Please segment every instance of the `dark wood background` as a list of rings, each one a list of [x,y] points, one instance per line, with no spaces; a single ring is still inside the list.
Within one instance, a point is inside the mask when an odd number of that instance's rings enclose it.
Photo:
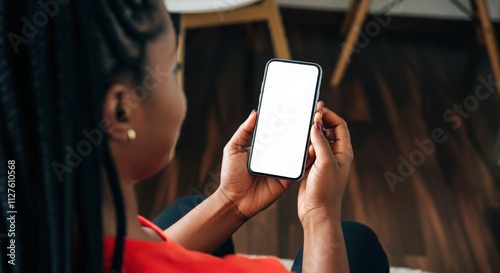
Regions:
[[[454,114],[455,121],[462,124],[455,130],[442,116],[456,104],[473,103],[469,98],[480,83],[479,77],[488,78],[491,72],[485,48],[478,44],[473,23],[422,19],[395,18],[353,56],[342,86],[336,91],[329,86],[329,79],[339,53],[342,40],[338,31],[343,14],[327,12],[290,10],[284,9],[283,16],[293,58],[320,63],[324,71],[320,98],[348,121],[356,157],[344,198],[343,218],[367,224],[376,232],[389,257],[391,265],[420,268],[435,272],[500,272],[500,96],[495,91],[488,99],[478,100],[478,108],[467,112],[466,119]],[[218,185],[222,148],[242,121],[256,105],[265,62],[273,56],[266,24],[251,24],[189,31],[187,38],[185,86],[189,109],[174,162],[155,177],[137,186],[142,215],[152,218],[178,197],[188,194],[210,195]],[[250,221],[234,235],[237,252],[253,254],[267,254],[293,258],[302,243],[302,229],[297,217],[296,205],[297,183],[275,204]],[[396,183],[392,192],[384,176],[387,171],[398,175],[399,156],[408,160],[410,155],[420,148],[414,143],[429,138],[436,127],[443,130],[448,139],[435,148],[403,183]]]

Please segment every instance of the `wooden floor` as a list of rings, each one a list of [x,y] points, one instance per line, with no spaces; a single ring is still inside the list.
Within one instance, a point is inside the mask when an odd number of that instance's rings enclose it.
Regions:
[[[420,268],[434,272],[500,272],[500,97],[495,90],[488,98],[478,99],[474,93],[482,78],[487,79],[491,72],[485,49],[478,46],[473,26],[468,24],[423,20],[394,20],[353,57],[342,85],[337,91],[327,85],[343,40],[337,35],[341,15],[332,13],[308,13],[303,16],[292,10],[284,10],[283,15],[293,58],[316,62],[322,65],[324,72],[321,99],[347,120],[352,136],[355,159],[344,200],[343,217],[369,225],[377,234],[389,257],[391,265]],[[210,194],[217,187],[223,146],[252,109],[257,107],[257,97],[265,63],[273,56],[267,27],[261,23],[248,26],[232,26],[189,31],[187,39],[185,86],[189,110],[174,162],[154,178],[138,186],[141,213],[151,218],[179,196],[187,194]],[[302,231],[296,209],[297,183],[274,205],[241,228],[234,236],[238,253],[269,254],[293,258],[302,243]],[[416,143],[430,138],[436,129],[441,130],[447,140],[435,146],[435,151],[425,154]],[[395,182],[393,192],[384,175],[388,172],[399,175],[404,182]],[[417,166],[397,171],[401,161],[415,162]],[[466,105],[463,113],[450,114],[456,105]]]

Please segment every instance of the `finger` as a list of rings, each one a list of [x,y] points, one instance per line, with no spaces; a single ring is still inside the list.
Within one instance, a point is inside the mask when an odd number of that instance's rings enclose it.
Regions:
[[[323,113],[321,109],[320,109],[316,111],[314,116],[313,117],[313,123],[319,123],[323,124]]]
[[[252,136],[255,126],[257,114],[255,110],[253,110],[243,124],[240,125],[240,126],[230,140],[228,144],[229,147],[237,147],[238,152],[239,151],[244,151],[245,147],[250,140]]]
[[[335,140],[335,141],[332,147],[333,153],[336,157],[339,162],[343,162],[348,159],[352,157],[352,148],[349,130],[348,131],[347,123],[339,116],[328,108],[324,107],[322,111],[323,115],[323,121],[326,127],[331,128],[331,132],[327,132],[328,136],[328,139]]]
[[[321,110],[324,106],[322,101],[319,101],[317,105],[317,110],[314,116],[313,117],[313,125],[318,122],[322,123],[322,112]],[[308,150],[308,160],[316,158],[315,157],[314,149],[312,145],[309,145]]]
[[[306,165],[305,169],[306,171],[310,169],[310,167],[314,164],[314,160],[313,159],[309,159],[306,161]]]
[[[309,159],[311,160],[315,158],[315,156],[314,149],[312,145],[309,145],[308,150],[308,161]]]
[[[323,117],[324,127],[333,129],[334,135],[335,133],[336,140],[343,141],[345,141],[350,144],[350,135],[347,127],[347,123],[339,116],[335,113],[326,107],[324,107],[322,111]]]
[[[294,183],[293,182],[289,180],[280,180],[282,179],[278,180],[281,185],[282,185],[285,190],[290,186]]]
[[[331,140],[335,140],[335,133],[333,128],[324,128],[323,130],[324,134],[328,140],[333,141]]]
[[[326,163],[333,159],[333,154],[330,146],[328,141],[323,133],[323,126],[320,118],[321,114],[320,112],[316,112],[314,119],[315,121],[311,129],[311,143],[313,147],[316,158],[315,162],[322,163]]]
[[[322,101],[318,101],[316,109],[318,111],[323,109],[324,107],[324,102]]]
[[[306,169],[310,169],[309,168],[314,162],[315,158],[315,154],[314,149],[312,145],[309,145],[308,149],[308,153],[306,163]]]

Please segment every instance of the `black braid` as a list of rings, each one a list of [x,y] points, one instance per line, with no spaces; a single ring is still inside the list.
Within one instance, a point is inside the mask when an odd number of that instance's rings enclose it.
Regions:
[[[117,236],[112,269],[121,273],[126,226],[124,205],[119,181],[109,149],[107,135],[103,137],[102,142],[74,168],[64,171],[61,183],[54,167],[56,162],[66,164],[67,147],[76,149],[82,140],[82,130],[90,131],[98,126],[102,118],[102,106],[106,89],[114,80],[110,77],[117,71],[128,71],[136,78],[144,66],[146,44],[164,30],[165,22],[159,11],[163,1],[148,0],[140,1],[129,0],[115,1],[102,0],[74,1],[59,5],[57,14],[48,17],[47,24],[37,28],[36,35],[14,48],[8,37],[9,32],[21,35],[24,22],[20,18],[32,19],[33,15],[40,12],[39,1],[16,1],[0,0],[0,55],[5,56],[0,59],[0,190],[1,209],[0,232],[4,233],[8,224],[6,220],[7,204],[6,160],[16,159],[16,200],[19,213],[16,229],[16,267],[6,264],[6,250],[3,243],[0,252],[1,272],[101,272],[103,267],[102,254],[102,169],[106,172],[115,205],[117,221]]]
[[[30,92],[34,100],[36,133],[43,141],[38,142],[38,147],[37,151],[40,167],[41,185],[39,193],[42,197],[37,205],[44,211],[37,224],[42,225],[42,229],[48,236],[42,236],[42,243],[46,248],[45,253],[48,257],[46,264],[50,272],[60,272],[61,252],[56,250],[60,247],[60,237],[61,231],[60,218],[56,214],[56,204],[53,200],[60,201],[58,194],[53,184],[58,182],[54,178],[54,174],[50,160],[55,158],[55,140],[50,130],[55,127],[53,123],[57,116],[55,110],[52,92],[54,92],[54,88],[51,75],[47,75],[47,71],[52,71],[50,56],[51,52],[48,29],[50,26],[39,28],[37,34],[31,39],[29,49],[30,71],[31,73],[30,78],[32,85]],[[40,9],[37,1],[29,1],[27,11],[28,18],[34,18],[34,14]]]
[[[79,250],[79,257],[82,268],[76,268],[81,272],[93,272],[101,267],[102,269],[102,219],[101,206],[102,177],[101,168],[103,167],[101,159],[103,150],[102,145],[98,145],[92,153],[88,156],[79,169],[78,176],[83,178],[85,182],[96,178],[100,183],[77,183],[75,186],[77,192],[81,192],[77,199],[80,222],[79,227],[79,231],[88,242],[86,245],[82,245]],[[85,78],[87,79],[80,78],[77,84],[85,87],[86,92],[77,94],[76,98],[79,104],[98,106],[102,107],[103,98],[104,94],[101,82],[104,75],[102,66],[103,58],[99,53],[97,48],[98,40],[95,35],[98,31],[95,21],[96,20],[92,10],[92,6],[98,4],[93,1],[79,1],[75,3],[77,11],[77,25],[84,26],[80,28],[81,36],[78,42],[81,55],[86,57],[78,59],[82,66],[87,67]],[[95,111],[88,111],[85,116],[80,116],[79,122],[86,125],[78,130],[95,128],[102,117],[102,113]],[[101,97],[100,101],[97,97]]]
[[[127,0],[125,5],[119,1],[109,1],[110,5],[127,35],[135,40],[142,41],[146,41],[155,38],[157,34],[163,31],[165,25],[163,15],[162,17],[158,11],[161,7],[158,2],[144,1],[139,1]],[[133,20],[129,19],[133,18]]]
[[[56,82],[56,90],[63,90],[68,87],[71,90],[76,90],[76,76],[77,71],[75,61],[73,57],[76,52],[76,45],[75,40],[71,38],[73,33],[76,31],[74,17],[71,13],[71,6],[62,6],[61,9],[66,9],[66,12],[62,12],[54,18],[56,63],[56,71],[59,71]],[[74,237],[73,223],[74,203],[74,196],[73,196],[75,180],[73,176],[67,176],[62,184],[62,195],[63,211],[61,217],[62,223],[62,249],[63,253],[62,268],[62,272],[73,272],[73,257],[74,253],[72,241]],[[74,110],[71,106],[75,103],[74,96],[68,92],[58,92],[58,104],[57,106],[59,127],[61,134],[59,153],[60,158],[64,158],[66,152],[64,147],[69,146],[74,146],[75,140],[75,131],[71,117],[75,116]],[[68,128],[63,130],[60,128]]]
[[[108,179],[114,202],[117,215],[117,238],[115,246],[115,252],[113,257],[112,266],[112,272],[121,272],[120,268],[122,264],[123,259],[124,239],[126,231],[125,216],[125,209],[121,190],[119,182],[117,178],[118,177],[115,170],[113,161],[111,157],[108,149],[104,156],[106,156],[105,161],[106,169],[108,173]]]

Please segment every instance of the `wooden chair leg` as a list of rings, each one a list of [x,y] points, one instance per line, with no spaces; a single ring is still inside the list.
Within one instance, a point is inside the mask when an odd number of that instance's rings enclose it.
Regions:
[[[267,21],[276,58],[277,57],[283,59],[291,59],[291,54],[289,48],[288,43],[282,21],[281,15],[277,4],[275,0],[263,0],[267,2],[266,3],[268,11]]]
[[[474,18],[473,20],[475,24],[476,37],[479,45],[482,46],[484,46],[485,45],[484,36],[481,29],[481,25],[479,20],[477,8],[477,4],[476,4],[475,0],[469,0],[470,5],[473,13]]]
[[[481,26],[482,31],[486,45],[490,61],[492,67],[493,75],[495,82],[500,82],[500,62],[497,44],[495,37],[494,29],[492,25],[491,20],[489,16],[487,4],[485,0],[476,0],[478,13],[477,12]],[[500,94],[500,88],[497,87],[497,90]]]
[[[342,79],[346,69],[350,61],[351,56],[354,50],[355,45],[358,40],[360,32],[361,31],[367,16],[372,0],[360,0],[360,3],[354,17],[353,22],[345,42],[341,50],[341,52],[331,79],[331,85],[334,87],[338,87]]]
[[[180,15],[179,24],[179,30],[177,48],[177,63],[178,67],[177,74],[177,78],[179,85],[179,86],[183,87],[184,75],[185,42],[186,38],[186,27],[184,15]]]
[[[340,30],[340,35],[345,36],[348,31],[350,26],[352,25],[352,21],[355,13],[359,6],[360,2],[360,0],[351,0],[351,2],[348,11],[347,11],[344,19],[343,20]]]

